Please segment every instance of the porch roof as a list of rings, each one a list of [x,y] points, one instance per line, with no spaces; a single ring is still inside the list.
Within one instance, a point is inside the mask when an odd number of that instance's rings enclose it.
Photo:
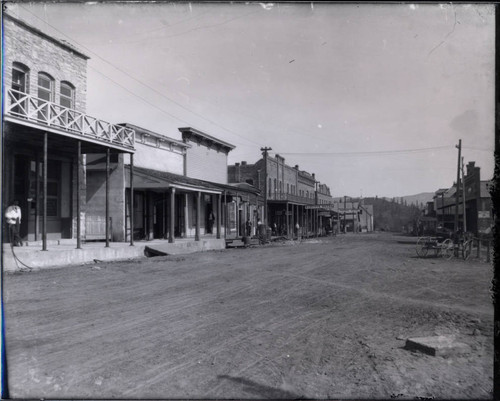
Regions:
[[[176,188],[194,191],[213,192],[218,193],[223,192],[212,183],[205,181],[185,176],[163,171],[134,166],[133,168],[134,176],[134,189],[148,189],[165,190],[169,188]],[[126,181],[126,186],[130,188],[130,175],[129,173],[125,175]],[[130,171],[130,165],[126,165],[124,169]]]
[[[162,190],[170,188],[177,188],[194,191],[198,191],[216,193],[221,193],[225,191],[231,194],[239,193],[243,192],[257,195],[260,192],[255,188],[236,187],[226,184],[215,183],[168,172],[134,166],[134,188],[139,189],[153,189]],[[130,188],[129,174],[126,174],[126,185]],[[130,172],[130,166],[126,164],[125,168]]]

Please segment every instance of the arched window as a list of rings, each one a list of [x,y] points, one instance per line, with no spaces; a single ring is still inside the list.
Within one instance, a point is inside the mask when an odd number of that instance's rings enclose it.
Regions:
[[[67,108],[74,109],[75,107],[74,103],[75,101],[75,88],[71,83],[64,81],[62,81],[60,87],[60,105]]]
[[[38,75],[38,98],[48,101],[53,102],[54,96],[54,79],[49,75],[41,71]]]
[[[11,87],[13,91],[13,96],[12,103],[14,104],[10,111],[15,114],[26,115],[27,113],[27,105],[26,100],[21,100],[24,93],[29,93],[29,68],[23,64],[14,61],[12,69],[12,80]]]
[[[40,100],[38,101],[39,105],[38,119],[44,122],[49,122],[49,105],[45,102],[53,102],[54,96],[54,81],[52,77],[46,73],[40,72],[38,75],[38,91],[37,96]]]
[[[29,68],[23,64],[14,61],[12,71],[12,89],[19,92],[25,93],[29,93]]]

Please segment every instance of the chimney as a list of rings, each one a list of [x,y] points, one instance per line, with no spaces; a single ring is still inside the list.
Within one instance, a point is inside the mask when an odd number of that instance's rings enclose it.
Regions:
[[[235,163],[236,175],[236,182],[240,182],[240,176],[241,178],[240,169],[240,163]]]
[[[295,165],[295,169],[298,170],[299,170],[299,165]]]
[[[315,173],[312,173],[312,178],[315,179]]]
[[[470,161],[467,165],[466,168],[466,172],[467,170],[466,174],[467,176],[472,175],[473,170],[475,166],[475,162],[474,161]]]
[[[241,166],[246,166],[247,164],[247,162],[245,161],[241,161]]]

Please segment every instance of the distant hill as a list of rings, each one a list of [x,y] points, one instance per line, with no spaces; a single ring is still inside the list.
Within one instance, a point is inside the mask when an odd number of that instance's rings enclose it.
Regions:
[[[426,192],[424,193],[420,193],[415,195],[405,196],[401,197],[405,200],[407,205],[419,205],[423,204],[425,206],[427,202],[429,202],[433,200],[434,192]]]
[[[388,199],[375,197],[376,198],[364,198],[365,205],[373,205],[374,215],[374,223],[375,229],[390,231],[400,232],[402,231],[409,232],[413,231],[421,214],[420,205],[412,205],[401,201],[401,198],[392,198]]]

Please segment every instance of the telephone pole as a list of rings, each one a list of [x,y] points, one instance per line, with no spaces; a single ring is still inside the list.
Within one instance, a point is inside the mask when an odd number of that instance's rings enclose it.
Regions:
[[[462,194],[463,200],[462,198],[463,212],[463,230],[464,234],[467,230],[466,219],[466,202],[465,198],[466,194],[465,183],[464,161],[464,157],[461,158],[462,165],[461,163],[462,183]]]
[[[457,232],[459,228],[458,226],[459,222],[458,211],[459,201],[460,179],[460,175],[461,153],[461,139],[459,139],[459,144],[455,146],[458,148],[458,158],[457,175],[456,186],[457,184],[456,192],[455,213],[454,231]]]
[[[264,159],[264,187],[265,191],[264,196],[264,211],[263,222],[267,228],[268,224],[268,220],[267,222],[268,216],[267,204],[268,200],[268,186],[267,188],[268,178],[267,165],[268,151],[272,150],[273,149],[269,147],[265,147],[260,149],[263,153]]]

